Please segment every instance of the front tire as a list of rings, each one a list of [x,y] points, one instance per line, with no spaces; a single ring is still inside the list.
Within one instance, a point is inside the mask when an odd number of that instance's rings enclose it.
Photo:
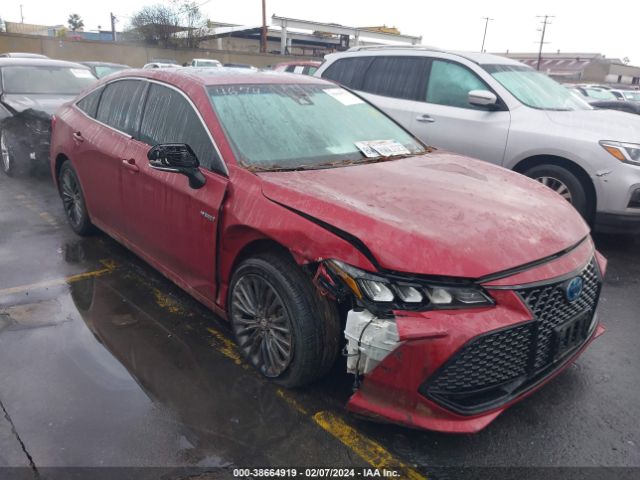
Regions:
[[[0,142],[1,164],[2,170],[7,176],[12,177],[16,175],[17,171],[17,167],[15,155],[15,149],[8,133],[4,129],[0,131]]]
[[[278,253],[265,253],[244,260],[233,274],[229,293],[228,310],[232,328],[241,351],[246,360],[266,377],[285,387],[292,388],[310,383],[324,375],[334,363],[339,349],[339,322],[336,306],[319,294],[303,271],[286,255]]]
[[[87,236],[94,232],[94,228],[89,217],[83,192],[77,175],[70,161],[66,160],[61,166],[58,181],[60,191],[66,216],[69,223],[74,232],[81,236]]]
[[[586,190],[579,178],[573,172],[559,165],[547,164],[543,164],[534,167],[525,172],[526,175],[535,180],[536,180],[555,191],[571,204],[588,222],[591,216],[590,208]]]

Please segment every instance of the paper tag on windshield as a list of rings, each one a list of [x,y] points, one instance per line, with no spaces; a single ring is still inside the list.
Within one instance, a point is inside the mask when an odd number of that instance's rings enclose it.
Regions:
[[[331,88],[323,90],[326,93],[344,105],[348,106],[358,104],[364,103],[363,100],[354,95],[348,91],[340,88]]]
[[[385,157],[410,154],[410,151],[402,144],[394,140],[380,140],[374,141],[355,142],[356,147],[367,157],[369,158],[381,156]]]
[[[372,142],[368,142],[364,141],[366,142],[355,142],[355,146],[368,158],[374,158],[380,156],[380,154],[369,145]]]
[[[71,69],[71,72],[75,77],[80,78],[93,78],[93,76],[89,70],[81,69]]]

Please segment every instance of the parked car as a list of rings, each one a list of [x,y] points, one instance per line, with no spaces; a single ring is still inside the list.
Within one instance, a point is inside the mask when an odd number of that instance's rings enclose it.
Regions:
[[[573,87],[580,92],[584,96],[589,99],[597,100],[602,101],[612,101],[623,100],[615,94],[612,90],[600,87],[586,86],[577,86]]]
[[[299,74],[312,75],[315,73],[322,62],[318,61],[295,61],[293,62],[283,62],[276,65],[272,70],[283,72],[295,73]]]
[[[87,67],[76,63],[48,59],[32,58],[0,58],[0,150],[2,158],[2,169],[5,174],[11,176],[17,173],[26,173],[48,165],[50,133],[50,117],[57,108],[64,103],[71,100],[81,91],[97,80]]]
[[[221,62],[217,60],[213,59],[203,58],[196,58],[191,61],[190,65],[191,67],[206,68],[217,68],[222,66]]]
[[[510,405],[525,397],[567,367],[602,330],[595,313],[606,262],[595,250],[586,223],[566,201],[537,182],[496,166],[451,153],[433,152],[374,106],[346,90],[314,77],[216,69],[200,70],[183,69],[118,72],[57,111],[54,121],[50,167],[72,230],[83,236],[96,227],[113,236],[218,314],[228,319],[245,360],[268,378],[288,388],[306,384],[324,375],[332,366],[343,344],[347,344],[349,372],[356,374],[358,389],[347,406],[356,412],[416,427],[453,432],[477,432]]]
[[[144,65],[142,69],[153,69],[176,68],[180,68],[181,66],[177,64],[173,63],[153,62],[151,62]]]
[[[572,87],[568,87],[569,91],[578,98],[590,104],[594,108],[616,110],[634,114],[640,114],[640,102],[613,100],[597,100],[584,94],[580,88]]]
[[[245,69],[256,71],[258,69],[254,66],[249,64],[237,63],[226,63],[225,62],[224,67],[234,68]]]
[[[632,90],[612,89],[611,91],[619,100],[623,100],[629,102],[635,102],[640,103],[640,90]]]
[[[130,69],[131,67],[127,65],[114,63],[105,62],[89,61],[81,62],[82,64],[88,66],[96,78],[101,78],[110,74],[121,70]]]
[[[23,52],[6,52],[1,54],[0,53],[0,58],[34,58],[45,59],[50,58],[45,55],[33,53]]]
[[[327,55],[325,63],[316,71],[316,76],[336,81],[356,91],[390,115],[426,143],[494,163],[527,175],[547,185],[570,202],[599,231],[640,232],[640,119],[621,112],[594,109],[547,76],[513,60],[489,54],[445,52],[423,47],[356,47],[347,52]]]

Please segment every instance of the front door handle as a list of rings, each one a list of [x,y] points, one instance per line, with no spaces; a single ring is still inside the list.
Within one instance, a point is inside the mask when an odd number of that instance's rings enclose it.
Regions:
[[[135,160],[133,159],[123,159],[122,161],[122,165],[126,168],[132,172],[139,172],[139,167],[135,164]]]
[[[84,140],[84,139],[80,131],[74,131],[72,135],[74,140],[78,142],[83,142]]]
[[[429,115],[427,114],[422,114],[424,115],[420,115],[415,119],[419,122],[426,123],[434,123],[435,121],[435,119]]]

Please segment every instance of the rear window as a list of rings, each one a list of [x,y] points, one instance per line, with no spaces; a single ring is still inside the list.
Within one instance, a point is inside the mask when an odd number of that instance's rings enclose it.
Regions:
[[[369,57],[357,56],[359,57],[344,58],[338,60],[332,64],[322,73],[322,77],[336,82],[352,89],[361,90],[365,72],[366,72],[373,58]]]
[[[399,56],[381,56],[375,58],[366,73],[361,90],[378,95],[411,100],[424,100],[424,93],[426,89],[427,80],[428,60],[421,57]]]
[[[50,66],[5,66],[1,68],[3,89],[5,93],[14,94],[49,94],[76,95],[95,82],[96,78],[89,69],[79,67],[75,68]]]

